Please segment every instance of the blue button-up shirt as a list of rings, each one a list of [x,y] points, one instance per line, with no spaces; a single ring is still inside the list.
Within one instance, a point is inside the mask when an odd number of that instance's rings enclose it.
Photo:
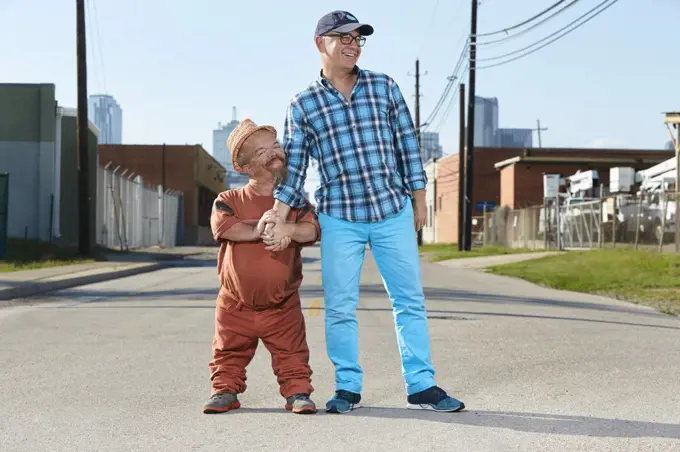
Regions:
[[[303,188],[310,157],[319,161],[320,184],[315,194],[319,213],[354,222],[375,222],[399,212],[412,191],[426,188],[427,182],[413,121],[404,98],[396,82],[387,75],[357,68],[358,77],[349,101],[326,79],[321,76],[306,89],[294,96],[288,107],[282,142],[282,147],[287,156],[289,176],[286,182],[275,188],[274,197],[293,207],[301,207],[304,201]]]

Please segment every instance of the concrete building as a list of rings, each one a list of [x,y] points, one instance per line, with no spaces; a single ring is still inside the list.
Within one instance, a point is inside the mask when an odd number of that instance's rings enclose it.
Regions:
[[[160,185],[166,190],[170,189],[183,193],[183,245],[215,245],[210,228],[210,216],[213,202],[219,193],[225,190],[226,183],[224,167],[200,145],[99,145],[99,160],[101,166],[120,167],[120,171],[126,170],[131,174],[140,175],[147,185],[156,186]]]
[[[215,158],[227,171],[226,184],[226,188],[239,188],[247,184],[248,180],[247,175],[239,173],[234,170],[231,158],[231,152],[227,145],[227,141],[229,136],[239,123],[236,112],[236,107],[233,107],[232,116],[232,120],[228,123],[224,125],[219,123],[217,129],[213,130],[213,147],[212,154]]]
[[[93,122],[100,132],[99,144],[122,144],[122,131],[123,127],[122,118],[122,110],[120,106],[113,96],[107,95],[91,95],[88,100],[88,116],[91,122]]]
[[[78,217],[78,184],[79,162],[76,144],[76,109],[61,108],[55,99],[55,84],[0,84],[0,172],[9,172],[8,238],[31,239],[54,243],[63,247],[77,247],[79,234]],[[89,123],[90,230],[95,231],[96,205],[97,149],[98,131],[94,124]],[[91,234],[91,247],[96,245],[96,234]]]

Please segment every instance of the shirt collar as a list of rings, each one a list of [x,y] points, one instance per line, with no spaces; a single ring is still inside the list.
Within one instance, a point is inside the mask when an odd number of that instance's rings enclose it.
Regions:
[[[318,83],[327,88],[331,88],[332,86],[329,81],[323,74],[323,70],[322,68],[319,72],[317,80]],[[361,78],[362,72],[362,71],[356,64],[352,70],[352,74],[356,74],[358,75],[357,82],[358,83]]]

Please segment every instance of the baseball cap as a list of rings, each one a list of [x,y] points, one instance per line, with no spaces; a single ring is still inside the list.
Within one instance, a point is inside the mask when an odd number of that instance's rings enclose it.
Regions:
[[[360,23],[354,15],[348,12],[337,10],[329,13],[325,15],[318,21],[315,34],[317,37],[329,32],[348,33],[357,30],[361,35],[366,36],[373,34],[374,30],[372,25]]]

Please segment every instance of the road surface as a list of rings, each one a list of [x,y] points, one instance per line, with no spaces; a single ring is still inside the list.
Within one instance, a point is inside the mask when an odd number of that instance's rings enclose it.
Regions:
[[[466,403],[466,412],[454,413],[407,411],[392,315],[375,263],[368,253],[363,273],[360,311],[361,362],[365,371],[364,407],[345,415],[297,416],[284,411],[266,349],[261,345],[248,371],[249,390],[241,397],[243,408],[223,415],[202,415],[201,407],[209,393],[208,366],[212,339],[216,276],[213,256],[170,269],[69,290],[36,301],[41,303],[0,309],[0,451],[30,451],[293,451],[312,450],[573,451],[680,451],[680,320],[643,308],[608,299],[541,289],[528,283],[469,270],[423,263],[433,354],[439,384]],[[319,248],[307,249],[303,295],[314,374],[314,399],[321,408],[332,394],[333,373],[325,352]]]

